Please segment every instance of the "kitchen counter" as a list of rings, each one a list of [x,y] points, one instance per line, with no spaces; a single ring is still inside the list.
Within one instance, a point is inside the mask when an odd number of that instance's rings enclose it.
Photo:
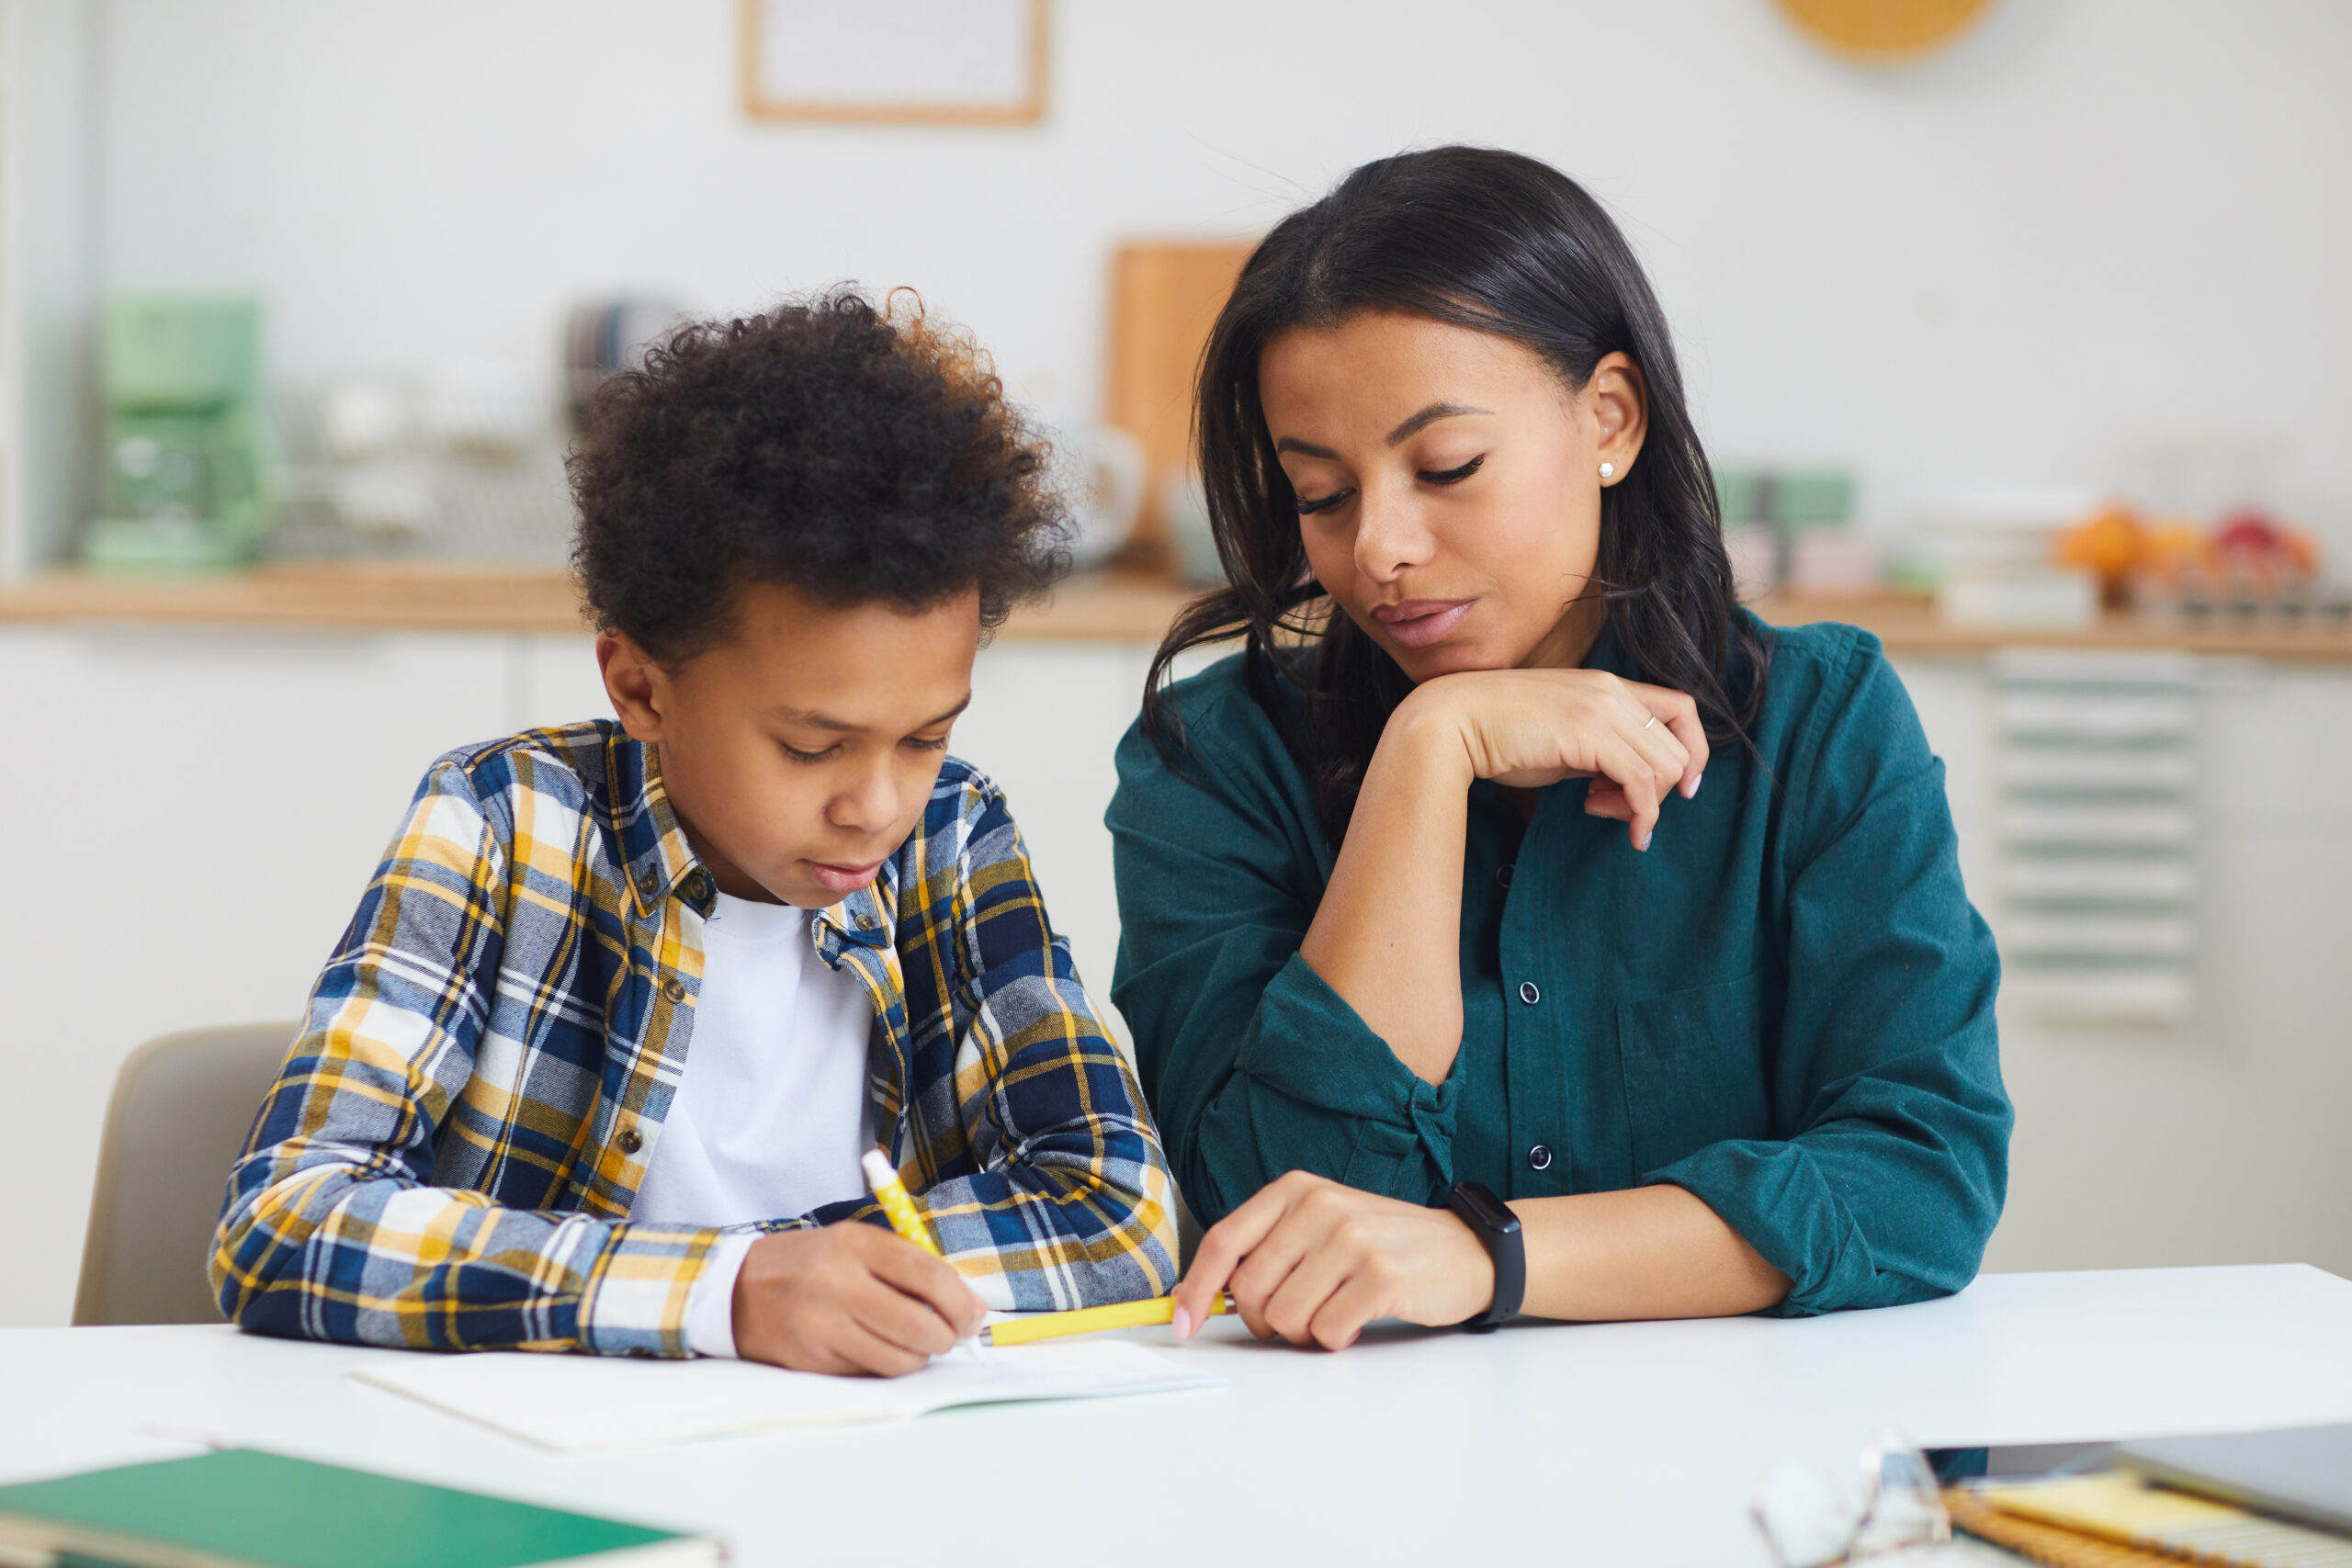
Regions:
[[[560,633],[584,630],[573,584],[564,574],[539,570],[403,564],[288,564],[221,578],[132,581],[63,570],[0,587],[0,623],[126,622],[302,626],[367,630],[452,630]],[[2176,649],[2201,653],[2352,665],[2352,629],[2339,625],[2298,626],[2216,616],[2196,622],[2120,614],[2080,628],[1958,626],[1943,621],[1925,595],[1887,592],[1862,595],[1767,598],[1754,607],[1768,620],[1784,625],[1842,619],[1872,630],[1897,654],[1981,653],[2006,647]],[[999,636],[1006,640],[1156,643],[1189,593],[1161,578],[1100,571],[1071,578],[1046,603],[1020,608]]]

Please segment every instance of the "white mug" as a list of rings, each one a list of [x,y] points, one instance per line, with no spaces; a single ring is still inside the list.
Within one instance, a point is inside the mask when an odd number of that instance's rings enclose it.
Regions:
[[[1073,520],[1078,529],[1070,546],[1074,564],[1080,569],[1099,565],[1125,545],[1134,531],[1143,501],[1148,466],[1143,445],[1131,434],[1115,426],[1099,425],[1063,432],[1057,438],[1073,491]]]

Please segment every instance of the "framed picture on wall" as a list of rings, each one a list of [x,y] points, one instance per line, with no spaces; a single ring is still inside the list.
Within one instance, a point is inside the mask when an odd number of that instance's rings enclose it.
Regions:
[[[753,118],[775,121],[1016,125],[1041,121],[1045,111],[1049,0],[741,0],[741,85],[744,112]]]

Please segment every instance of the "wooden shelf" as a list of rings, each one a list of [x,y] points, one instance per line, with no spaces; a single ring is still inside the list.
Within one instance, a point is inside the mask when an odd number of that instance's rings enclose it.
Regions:
[[[561,572],[464,566],[336,564],[272,566],[230,575],[176,580],[116,579],[69,570],[0,587],[0,622],[136,622],[297,626],[362,630],[410,629],[548,632],[583,631],[576,590]]]
[[[1878,635],[1890,651],[1898,654],[1982,654],[2007,648],[2180,650],[2197,654],[2352,664],[2352,629],[2340,625],[2293,626],[2272,621],[2244,621],[2219,615],[2190,621],[2132,614],[2109,615],[2087,626],[2076,627],[1996,627],[1952,625],[1939,617],[1927,594],[1884,592],[1847,596],[1775,596],[1758,601],[1752,608],[1769,623],[1790,626],[1833,619],[1857,625]]]
[[[0,623],[161,623],[292,626],[337,629],[562,633],[585,631],[572,581],[561,573],[532,570],[403,564],[276,565],[232,576],[183,581],[131,581],[62,571],[0,588]],[[1872,630],[1897,654],[1978,654],[2007,647],[2179,649],[2200,654],[2352,664],[2352,628],[2237,623],[2226,616],[2200,625],[2120,615],[2082,628],[1996,628],[1952,626],[1941,620],[1925,595],[1881,594],[1767,598],[1754,607],[1767,620],[1783,626],[1838,619]],[[998,636],[1004,640],[1155,644],[1192,592],[1149,573],[1095,572],[1063,582],[1047,604],[1022,607]]]
[[[0,623],[74,622],[271,626],[359,630],[435,630],[536,633],[587,631],[572,580],[559,571],[449,565],[337,564],[271,565],[234,575],[181,580],[127,580],[64,570],[0,587]],[[1190,593],[1157,577],[1102,573],[1076,578],[1061,585],[1047,604],[1022,607],[999,635],[1000,638],[1155,643]]]

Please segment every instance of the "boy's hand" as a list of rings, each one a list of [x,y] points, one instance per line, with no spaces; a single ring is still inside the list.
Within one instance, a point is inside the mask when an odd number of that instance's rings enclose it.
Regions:
[[[841,1374],[899,1375],[917,1369],[979,1329],[987,1307],[948,1264],[878,1226],[850,1222],[816,1229],[782,1232],[763,1237],[751,1247],[733,1287],[732,1323],[738,1356],[797,1370]]]

